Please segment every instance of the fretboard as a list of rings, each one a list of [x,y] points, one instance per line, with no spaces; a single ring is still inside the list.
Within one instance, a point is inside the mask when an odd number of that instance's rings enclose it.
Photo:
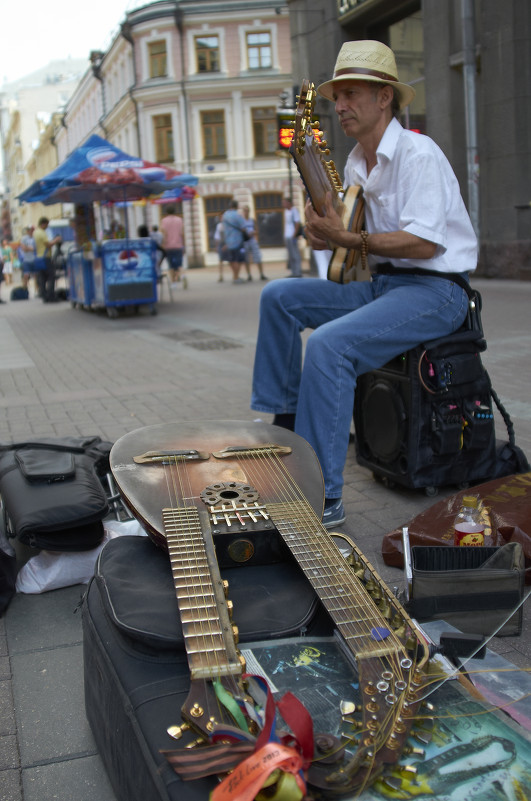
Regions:
[[[363,584],[354,573],[322,525],[306,502],[303,500],[266,505],[273,522],[334,622],[348,647],[355,657],[389,655],[395,653],[399,645],[389,628],[389,623],[383,615]]]
[[[191,678],[215,679],[216,677],[241,674],[242,668],[237,652],[222,583],[215,557],[210,530],[207,524],[202,524],[198,510],[194,507],[163,508],[163,522],[187,655]]]

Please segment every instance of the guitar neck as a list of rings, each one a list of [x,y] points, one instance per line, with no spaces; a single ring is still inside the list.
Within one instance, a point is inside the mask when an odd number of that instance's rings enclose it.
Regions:
[[[240,675],[243,670],[237,651],[222,582],[217,564],[209,524],[195,507],[173,507],[163,509],[163,522],[181,620],[191,679],[213,679],[221,676]]]
[[[332,193],[333,206],[337,212],[341,214],[342,204],[340,196],[342,189],[342,183],[333,161],[326,161],[324,155],[330,152],[326,149],[326,142],[320,141],[318,137],[322,137],[322,133],[315,131],[312,119],[315,100],[315,87],[308,81],[304,79],[300,92],[298,106],[295,113],[294,134],[289,151],[294,161],[312,204],[318,214],[323,215],[327,193]]]
[[[380,586],[375,587],[375,600],[370,596],[365,585],[360,581],[330,538],[328,534],[304,501],[291,501],[286,503],[268,504],[268,510],[275,525],[336,625],[347,647],[355,658],[393,656],[399,651],[405,653],[404,647],[391,631],[388,617],[392,612]]]

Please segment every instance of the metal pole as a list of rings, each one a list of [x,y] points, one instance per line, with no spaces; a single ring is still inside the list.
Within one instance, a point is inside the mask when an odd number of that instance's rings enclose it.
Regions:
[[[479,216],[479,163],[477,137],[476,92],[475,77],[476,70],[475,63],[475,39],[474,0],[461,0],[461,10],[463,49],[463,70],[466,132],[468,203],[470,218],[478,239],[480,235]]]

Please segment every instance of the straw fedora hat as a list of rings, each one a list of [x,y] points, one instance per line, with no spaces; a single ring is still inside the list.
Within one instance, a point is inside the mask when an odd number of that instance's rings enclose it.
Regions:
[[[361,80],[390,85],[395,89],[399,97],[400,106],[401,110],[410,103],[415,96],[415,91],[411,86],[399,82],[395,56],[392,50],[384,44],[378,41],[368,40],[345,42],[338,55],[335,66],[333,78],[317,87],[317,92],[329,100],[334,100],[334,88],[340,83],[346,81]]]

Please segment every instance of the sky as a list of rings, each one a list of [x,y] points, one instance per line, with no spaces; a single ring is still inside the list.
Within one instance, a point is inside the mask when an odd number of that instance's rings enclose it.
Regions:
[[[0,49],[0,85],[17,80],[58,58],[88,58],[90,50],[104,50],[109,44],[125,16],[126,11],[148,4],[149,0],[88,0],[82,4],[72,0],[6,0],[1,0],[1,15],[2,39]]]

